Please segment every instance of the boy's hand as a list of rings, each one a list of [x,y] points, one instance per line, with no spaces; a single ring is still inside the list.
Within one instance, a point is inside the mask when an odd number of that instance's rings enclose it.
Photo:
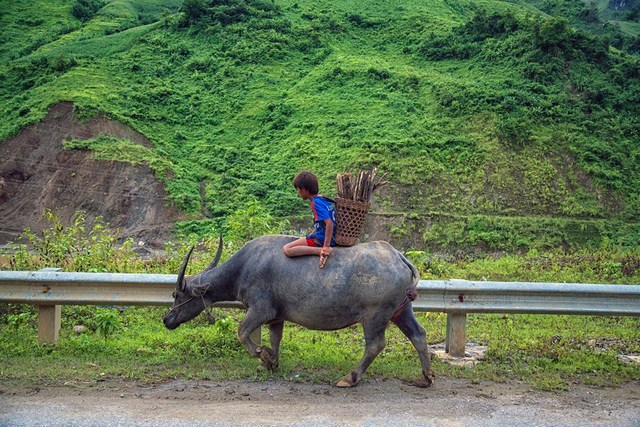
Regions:
[[[329,256],[331,251],[330,247],[324,246],[321,249],[319,267],[323,269]]]

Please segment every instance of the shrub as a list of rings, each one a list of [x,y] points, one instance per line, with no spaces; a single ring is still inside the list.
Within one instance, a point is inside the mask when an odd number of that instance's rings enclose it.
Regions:
[[[495,126],[496,130],[496,135],[502,144],[511,148],[523,148],[531,141],[532,135],[532,124],[527,122],[526,120],[511,116],[505,116],[507,117],[502,117],[497,121]]]
[[[184,14],[182,24],[183,26],[196,25],[202,24],[207,26],[215,24],[228,25],[241,22],[245,22],[253,18],[262,19],[271,19],[281,15],[282,13],[280,9],[275,3],[259,0],[186,0],[181,10]]]
[[[228,227],[227,232],[229,236],[230,240],[243,243],[257,237],[269,234],[276,234],[282,232],[290,227],[288,221],[284,220],[279,221],[272,217],[268,212],[256,199],[246,204],[244,208],[239,209],[227,218]]]
[[[87,21],[94,17],[97,12],[105,5],[104,1],[98,0],[76,0],[72,7],[72,15],[78,19],[82,21]]]
[[[190,24],[199,22],[200,20],[204,18],[207,12],[206,4],[205,0],[184,0],[181,10],[184,14],[183,22],[186,24]]]
[[[74,214],[70,225],[65,226],[57,214],[49,210],[45,210],[44,217],[51,222],[51,227],[43,230],[39,235],[26,228],[21,237],[27,242],[17,246],[17,250],[10,258],[11,268],[17,270],[33,270],[46,267],[59,267],[69,271],[76,271],[99,272],[103,271],[120,272],[127,270],[135,258],[132,239],[127,239],[120,245],[115,245],[118,241],[118,230],[111,230],[99,217],[94,220],[92,225],[87,223],[85,212],[79,211]]]
[[[116,332],[121,329],[122,325],[121,321],[119,317],[119,313],[115,309],[97,308],[95,314],[97,326],[97,331],[105,340]]]

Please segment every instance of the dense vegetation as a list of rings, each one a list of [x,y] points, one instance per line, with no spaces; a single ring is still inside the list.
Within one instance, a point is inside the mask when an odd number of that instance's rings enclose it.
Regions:
[[[236,338],[236,328],[243,315],[239,310],[214,309],[215,320],[203,315],[173,331],[166,330],[160,320],[166,308],[144,308],[63,306],[61,338],[55,346],[37,343],[37,313],[34,306],[0,304],[0,377],[4,386],[40,386],[51,383],[68,385],[93,384],[111,377],[125,378],[151,382],[171,378],[221,379],[228,378],[266,378],[267,373],[256,373],[257,360],[250,358]],[[487,346],[486,360],[473,367],[462,368],[435,361],[435,371],[439,377],[450,375],[468,378],[473,382],[519,380],[542,389],[565,389],[575,382],[608,386],[640,380],[640,366],[625,362],[622,356],[640,353],[640,319],[631,317],[516,315],[468,315],[468,341]],[[640,251],[631,252],[529,253],[525,256],[510,255],[498,258],[465,256],[445,259],[421,252],[408,252],[424,279],[467,278],[471,280],[542,281],[597,283],[640,283]],[[117,235],[99,220],[90,226],[79,213],[72,225],[64,227],[52,212],[47,214],[52,226],[42,233],[25,232],[30,248],[21,245],[8,260],[11,269],[26,270],[55,266],[71,271],[92,271],[173,273],[178,269],[185,246],[172,246],[165,257],[143,260],[136,257],[130,241],[117,246]],[[283,340],[281,365],[276,377],[294,381],[315,381],[330,383],[348,372],[362,355],[362,334],[359,326],[332,332],[309,331],[287,323]],[[394,326],[387,331],[388,345],[373,364],[365,380],[377,376],[414,379],[420,370],[417,357],[410,343]],[[230,221],[223,261],[246,239],[262,234],[268,229],[279,231],[286,226],[272,219],[251,223],[252,211],[234,214]],[[447,317],[442,313],[420,313],[419,320],[426,327],[429,344],[443,343]],[[196,251],[189,272],[201,271],[209,262],[215,240],[204,240]],[[85,331],[73,331],[76,325],[84,325]]]
[[[640,135],[639,3],[628,0],[628,8],[616,9],[619,2],[456,0],[369,2],[361,0],[67,0],[4,3],[0,15],[0,142],[43,118],[51,104],[73,100],[77,114],[85,118],[103,114],[137,129],[151,140],[153,149],[109,137],[65,141],[65,149],[90,149],[99,157],[147,164],[165,183],[173,201],[197,219],[178,224],[185,241],[167,246],[167,256],[144,261],[136,257],[132,241],[120,242],[106,223],[86,224],[81,211],[69,226],[47,211],[52,227],[41,234],[26,231],[11,255],[0,259],[0,268],[25,270],[56,266],[71,271],[175,273],[187,244],[200,243],[191,271],[203,268],[212,249],[211,228],[225,228],[225,258],[244,242],[258,235],[291,231],[287,217],[306,209],[289,186],[292,176],[303,167],[317,171],[323,191],[332,195],[334,175],[348,167],[376,166],[390,173],[388,191],[376,201],[376,210],[396,217],[389,230],[395,236],[417,235],[423,243],[408,254],[426,279],[453,278],[598,283],[638,283],[640,278]],[[214,378],[254,376],[255,363],[238,344],[234,331],[240,315],[237,311],[219,311],[212,327],[203,317],[170,333],[161,326],[161,309],[64,307],[61,341],[53,347],[36,343],[36,312],[31,306],[0,306],[0,376],[6,384],[39,381],[97,381],[109,375],[150,380],[174,377]],[[457,368],[436,362],[436,373],[465,376],[475,381],[518,378],[545,389],[561,389],[575,381],[607,385],[640,378],[639,367],[622,363],[618,355],[640,353],[638,318],[476,315],[469,319],[468,339],[488,346],[487,361],[473,368]],[[332,381],[351,369],[360,354],[361,334],[355,329],[320,334],[289,326],[285,332],[280,377]],[[415,377],[418,362],[409,343],[392,327],[388,335],[390,344],[370,370],[370,375]],[[432,344],[444,340],[445,315],[433,313],[420,316]],[[496,257],[466,250],[470,248],[522,253]],[[435,254],[432,248],[466,249]],[[86,332],[72,332],[77,323],[87,326]]]
[[[177,205],[207,222],[182,224],[182,229],[202,232],[239,210],[257,205],[268,214],[284,218],[305,209],[290,187],[291,176],[304,167],[318,172],[323,191],[332,195],[334,175],[348,167],[376,166],[390,173],[391,186],[376,208],[381,212],[438,217],[440,229],[424,232],[424,244],[474,246],[473,241],[449,236],[433,238],[444,230],[473,228],[480,217],[488,237],[535,229],[530,244],[506,244],[504,238],[482,240],[489,249],[523,249],[554,246],[563,241],[572,247],[582,247],[584,230],[606,230],[589,239],[589,246],[638,245],[640,209],[640,78],[637,5],[617,11],[615,2],[532,1],[407,1],[379,4],[360,1],[174,0],[70,0],[58,2],[8,3],[1,13],[0,77],[1,141],[42,118],[51,104],[70,99],[82,117],[104,114],[131,126],[151,139],[154,150],[132,147],[132,142],[101,138],[95,141],[69,141],[67,147],[98,149],[101,156],[149,162]],[[559,235],[539,226],[538,216],[548,217],[551,223],[571,224]],[[481,218],[503,216],[497,229]]]

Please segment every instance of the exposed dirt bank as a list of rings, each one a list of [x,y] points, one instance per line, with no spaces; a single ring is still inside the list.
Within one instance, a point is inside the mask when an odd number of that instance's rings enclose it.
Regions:
[[[150,142],[144,136],[128,127],[103,117],[98,117],[84,123],[74,117],[72,103],[64,102],[53,106],[44,120],[21,131],[18,135],[0,144],[0,244],[13,239],[26,227],[39,231],[51,225],[42,217],[45,209],[55,210],[62,221],[67,225],[76,210],[86,210],[88,221],[99,215],[114,227],[120,228],[123,237],[130,236],[153,243],[159,243],[172,232],[174,221],[182,215],[169,201],[163,185],[146,166],[134,166],[122,162],[95,160],[92,152],[76,150],[67,151],[62,148],[62,142],[67,139],[88,139],[101,135],[109,135],[149,146]]]

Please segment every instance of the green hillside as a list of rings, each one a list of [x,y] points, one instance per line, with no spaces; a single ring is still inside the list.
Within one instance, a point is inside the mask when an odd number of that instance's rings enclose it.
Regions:
[[[28,3],[3,1],[0,18],[0,142],[43,118],[52,104],[71,100],[82,118],[103,114],[131,126],[152,140],[154,150],[135,148],[132,144],[103,137],[93,141],[68,141],[68,148],[94,148],[107,157],[148,162],[178,205],[195,218],[218,221],[256,200],[265,212],[280,217],[307,211],[289,183],[300,168],[316,171],[327,194],[334,194],[334,176],[347,168],[376,166],[389,173],[390,184],[383,200],[378,200],[379,212],[439,218],[431,230],[418,230],[427,244],[483,244],[493,248],[510,249],[537,245],[512,235],[532,233],[549,247],[559,243],[601,245],[605,242],[633,246],[640,242],[640,50],[638,14],[607,8],[609,3],[477,0],[449,0],[378,2],[359,0],[175,0],[113,1],[75,0],[51,2],[38,0]],[[603,32],[595,21],[609,24]],[[587,13],[595,7],[596,21]],[[475,230],[476,241],[465,238]]]

